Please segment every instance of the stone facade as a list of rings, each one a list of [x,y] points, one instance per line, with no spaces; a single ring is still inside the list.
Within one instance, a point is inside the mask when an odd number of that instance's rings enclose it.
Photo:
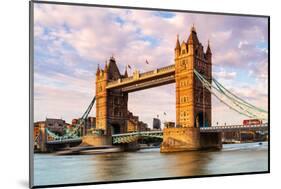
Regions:
[[[131,132],[144,131],[148,131],[149,129],[146,123],[142,122],[143,121],[139,121],[139,117],[134,115],[133,114],[132,112],[128,111],[127,129],[127,132]]]
[[[222,147],[222,133],[220,132],[218,132],[202,133],[204,132],[200,133],[200,149],[221,149]]]
[[[117,89],[107,90],[106,87],[108,82],[120,79],[126,77],[127,74],[121,75],[117,66],[114,58],[112,56],[107,64],[105,64],[105,68],[103,69],[98,68],[96,75],[96,113],[97,111],[96,120],[96,128],[104,131],[104,134],[110,136],[113,134],[123,133],[126,132],[127,124],[127,112],[128,94],[121,91],[121,89]]]
[[[127,125],[127,132],[134,132],[138,131],[138,123],[136,121],[129,119],[128,118]]]
[[[33,142],[34,148],[35,150],[40,149],[40,145],[42,145],[42,136],[40,137],[41,132],[41,128],[45,128],[45,121],[39,121],[34,123],[33,134],[33,138],[34,144]]]
[[[200,149],[200,133],[199,128],[185,127],[181,127],[183,128],[164,128],[163,133],[163,141],[161,145],[160,151],[163,152],[172,152],[181,151],[192,150],[196,150]]]
[[[177,38],[175,50],[175,67],[176,89],[176,121],[177,127],[202,127],[211,126],[211,93],[206,89],[205,89],[201,83],[196,77],[193,70],[196,69],[200,73],[211,83],[212,77],[212,60],[211,62],[212,55],[209,44],[208,45],[206,52],[204,52],[202,44],[198,40],[196,31],[194,27],[192,27],[191,32],[189,36],[187,41],[182,41],[181,46],[178,37]]]
[[[181,128],[164,128],[163,133],[163,141],[160,148],[160,152],[165,152],[163,153],[169,152],[188,151],[206,149],[221,149],[222,147],[221,132],[201,133],[199,128],[183,127]]]
[[[66,123],[65,120],[59,119],[50,118],[46,118],[45,123],[46,129],[47,127],[50,131],[59,135],[63,135],[64,133],[64,128],[66,127]]]
[[[165,122],[164,124],[164,128],[175,128],[175,122]]]
[[[211,94],[201,83],[194,73],[194,69],[198,71],[202,75],[211,83],[212,81],[212,55],[209,43],[208,44],[206,52],[204,52],[202,44],[198,41],[197,33],[193,25],[190,34],[186,42],[184,41],[180,44],[179,38],[177,37],[175,52],[175,71],[176,93],[176,128],[165,128],[163,132],[163,141],[161,145],[160,152],[167,152],[182,151],[195,150],[209,148],[221,148],[221,133],[200,133],[200,127],[210,127],[212,122],[211,117]]]
[[[33,137],[35,141],[35,138],[39,136],[40,132],[40,128],[43,127],[45,127],[45,121],[39,121],[37,122],[34,123]]]
[[[112,143],[112,137],[108,136],[101,136],[90,135],[86,136],[83,136],[82,139],[82,145],[88,146],[86,145],[95,146],[100,146],[111,145]]]

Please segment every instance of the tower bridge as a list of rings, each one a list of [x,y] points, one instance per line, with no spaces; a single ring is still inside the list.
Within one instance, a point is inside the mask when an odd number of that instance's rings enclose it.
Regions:
[[[90,137],[94,145],[107,145],[122,143],[129,143],[135,141],[139,136],[156,137],[162,137],[161,152],[167,152],[191,150],[195,150],[205,148],[222,148],[221,137],[222,131],[242,129],[267,129],[268,125],[259,127],[241,126],[212,127],[212,100],[211,95],[213,95],[231,109],[250,118],[267,120],[268,116],[266,111],[259,108],[243,100],[228,90],[216,80],[212,76],[212,54],[209,42],[206,51],[198,38],[196,30],[193,26],[186,41],[180,42],[178,35],[174,51],[174,64],[170,64],[161,68],[142,73],[137,70],[133,72],[132,76],[128,76],[127,69],[122,75],[118,68],[116,61],[112,56],[102,69],[99,65],[96,72],[95,90],[95,97],[85,113],[82,117],[82,123],[78,125],[74,132],[70,133],[73,137],[83,125],[83,120],[88,115],[92,108],[94,103],[96,103],[96,130],[101,131],[99,135],[91,136],[87,136],[87,141]],[[157,133],[150,132],[144,133],[128,133],[127,125],[128,115],[128,93],[164,85],[171,83],[175,83],[176,99],[176,128],[166,128],[162,131]]]
[[[198,79],[194,73],[195,68],[207,81],[212,82],[212,53],[209,43],[205,52],[203,46],[199,41],[197,37],[196,27],[192,27],[187,41],[180,42],[177,36],[175,51],[175,60],[174,64],[143,73],[136,70],[132,76],[128,76],[127,70],[121,75],[115,60],[112,56],[107,64],[106,62],[104,69],[98,68],[96,74],[96,128],[102,130],[105,136],[111,136],[115,134],[126,133],[128,105],[128,93],[172,83],[175,83],[176,97],[176,124],[178,128],[165,128],[163,132],[163,142],[161,148],[161,152],[189,150],[201,148],[200,140],[205,141],[204,137],[209,140],[210,137],[215,138],[213,146],[220,148],[221,144],[219,140],[220,133],[213,133],[209,136],[204,135],[200,136],[200,127],[210,127],[212,122],[211,109],[211,93]]]

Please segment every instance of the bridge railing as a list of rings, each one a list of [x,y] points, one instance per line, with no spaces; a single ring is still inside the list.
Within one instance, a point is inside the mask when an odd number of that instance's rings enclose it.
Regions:
[[[65,143],[78,142],[82,141],[82,138],[72,138],[74,139],[70,139],[56,140],[46,141],[47,144],[58,144]]]
[[[219,129],[217,130],[222,129],[234,129],[238,128],[236,129],[242,128],[240,129],[247,128],[263,128],[268,127],[268,126],[267,122],[266,124],[252,125],[236,125],[220,126],[205,127],[201,127],[200,130],[212,130]]]
[[[131,77],[123,78],[122,77],[121,82],[125,82],[133,80],[133,76],[129,76]]]
[[[107,87],[109,87],[120,84],[121,83],[126,83],[134,80],[133,76],[131,76],[126,78],[122,78],[115,80],[110,81],[107,83]]]
[[[238,125],[220,126],[202,127],[200,129],[201,131],[216,130],[233,129],[243,129],[248,128],[246,129],[257,128],[267,128],[268,126],[268,124],[261,124],[259,125]],[[141,132],[133,132],[129,133],[117,134],[112,135],[112,137],[116,137],[131,136],[142,136],[146,135],[161,134],[164,132],[162,131],[143,131]]]
[[[140,135],[155,134],[160,134],[164,132],[162,131],[143,131],[141,132],[133,132],[129,133],[117,134],[112,135],[112,137],[118,137],[127,136]]]
[[[114,85],[119,83],[121,81],[117,80],[112,80],[114,81],[109,81],[108,84],[108,86]]]
[[[153,70],[148,72],[142,73],[140,73],[139,75],[140,79],[141,77],[145,77],[150,76],[155,74],[155,70]]]
[[[157,69],[157,73],[161,73],[165,72],[172,71],[175,69],[175,65],[171,65]]]

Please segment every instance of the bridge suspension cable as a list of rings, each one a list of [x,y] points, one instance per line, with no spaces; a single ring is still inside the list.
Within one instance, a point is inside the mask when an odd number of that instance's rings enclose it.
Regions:
[[[82,116],[78,121],[78,123],[75,128],[74,128],[72,132],[68,133],[71,135],[75,135],[79,134],[76,132],[84,125],[85,127],[86,121],[87,119],[89,114],[91,111],[96,99],[95,95],[90,104]]]
[[[96,99],[96,97],[95,95],[90,104],[84,113],[81,118],[78,119],[78,123],[76,124],[72,130],[68,129],[66,129],[66,131],[65,135],[61,136],[58,135],[53,132],[51,132],[47,127],[46,130],[47,134],[53,138],[55,140],[61,140],[75,138],[79,138],[78,133],[79,129],[83,126],[85,126],[88,116],[91,111]]]
[[[213,79],[213,80],[215,83],[220,89],[221,90],[225,93],[227,93],[234,98],[244,104],[244,105],[257,110],[261,112],[267,113],[268,112],[251,104],[247,102],[241,98],[231,92],[227,89],[214,78]]]
[[[231,109],[237,112],[250,118],[262,119],[263,120],[268,120],[268,112],[251,104],[234,94],[228,90],[220,83],[216,80],[217,79],[212,78],[213,83],[211,83],[202,75],[196,70],[194,68],[194,72],[197,77],[201,82],[205,88],[211,92],[214,96]]]

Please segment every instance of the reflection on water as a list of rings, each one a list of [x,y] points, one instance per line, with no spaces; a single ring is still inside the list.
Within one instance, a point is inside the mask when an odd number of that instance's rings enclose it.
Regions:
[[[69,156],[56,156],[52,154],[35,154],[34,159],[34,179],[35,185],[43,185],[90,182],[109,181],[137,179],[170,177],[203,175],[231,173],[268,171],[268,144],[264,142],[261,146],[257,143],[247,143],[245,144],[230,144],[224,145],[223,150],[219,151],[197,151],[189,152],[167,153],[160,153],[158,149],[147,149],[136,152],[113,153],[109,154]]]

